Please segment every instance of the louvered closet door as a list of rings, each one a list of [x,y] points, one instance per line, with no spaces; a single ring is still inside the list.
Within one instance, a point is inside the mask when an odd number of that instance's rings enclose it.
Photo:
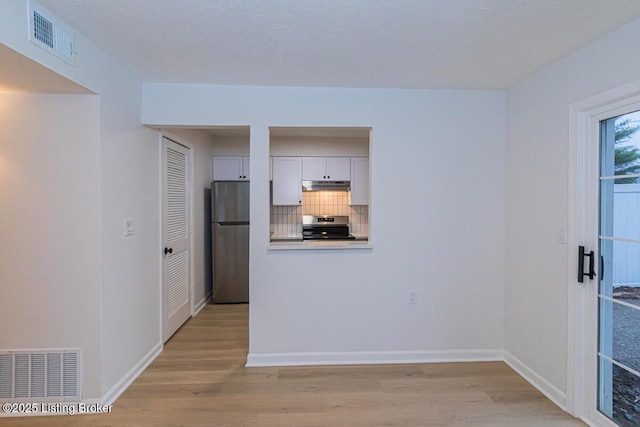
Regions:
[[[189,149],[163,137],[163,155],[162,159],[163,181],[163,283],[163,341],[168,340],[175,332],[191,315],[190,270],[191,261],[190,193],[190,156]]]

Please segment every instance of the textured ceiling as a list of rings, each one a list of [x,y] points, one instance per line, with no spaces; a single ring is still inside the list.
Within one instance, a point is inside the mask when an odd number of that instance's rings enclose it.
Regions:
[[[362,87],[487,89],[507,88],[517,81],[640,16],[640,1],[636,0],[38,0],[48,9],[146,81],[255,85]]]

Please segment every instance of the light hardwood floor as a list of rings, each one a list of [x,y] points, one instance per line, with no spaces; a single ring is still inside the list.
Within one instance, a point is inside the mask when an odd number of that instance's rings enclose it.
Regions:
[[[387,365],[244,368],[248,346],[248,305],[207,305],[203,311],[184,325],[167,343],[164,350],[114,404],[111,413],[103,415],[81,415],[0,419],[0,425],[23,426],[356,426],[459,426],[513,427],[536,426],[546,427],[585,426],[581,422],[564,413],[502,362]]]

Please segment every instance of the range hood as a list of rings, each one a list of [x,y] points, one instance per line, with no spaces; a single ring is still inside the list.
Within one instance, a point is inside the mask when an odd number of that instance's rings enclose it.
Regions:
[[[302,190],[305,191],[350,191],[350,181],[302,181]]]

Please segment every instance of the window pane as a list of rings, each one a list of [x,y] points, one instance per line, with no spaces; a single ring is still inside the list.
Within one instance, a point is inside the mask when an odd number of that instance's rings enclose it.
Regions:
[[[640,327],[640,310],[639,310],[605,300],[600,300],[600,328],[601,326],[600,352],[618,362],[636,371],[640,371]],[[612,337],[609,339],[605,337]]]
[[[612,294],[613,298],[620,299],[635,305],[640,305],[640,244],[628,242],[614,241],[611,246],[613,247],[612,268],[611,276],[612,282]],[[604,282],[608,282],[607,277],[603,277]],[[607,268],[605,266],[605,276],[607,272]]]
[[[602,258],[599,270],[600,272],[600,294],[606,296],[618,299],[623,299],[628,303],[640,306],[640,243],[606,240],[601,240],[599,253]]]
[[[607,146],[603,146],[601,171],[603,176],[612,176],[635,175],[640,174],[640,112],[635,112],[620,116],[604,121],[602,139],[608,142]],[[624,178],[623,183],[636,183],[640,182],[636,177]]]
[[[601,180],[600,227],[600,234],[605,237],[619,238],[624,239],[640,240],[640,184],[624,184],[618,179],[614,180]]]
[[[640,378],[625,370],[605,360],[599,359],[600,381],[600,393],[598,401],[598,410],[622,427],[636,427],[640,426],[640,413],[636,395],[638,390],[640,390]]]

